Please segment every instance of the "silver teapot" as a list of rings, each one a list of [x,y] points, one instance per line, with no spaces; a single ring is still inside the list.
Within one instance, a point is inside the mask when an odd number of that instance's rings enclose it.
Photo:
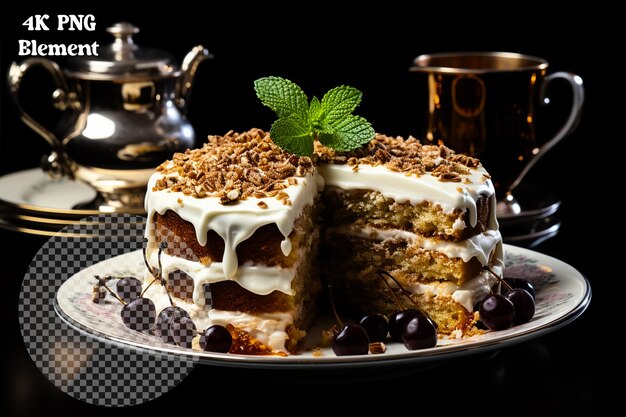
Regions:
[[[22,121],[46,140],[52,148],[51,154],[42,160],[42,168],[53,177],[65,176],[83,181],[97,190],[103,199],[102,210],[115,211],[136,211],[142,208],[146,184],[155,167],[175,153],[194,146],[194,130],[185,115],[195,73],[199,63],[211,56],[203,46],[196,46],[187,54],[179,68],[170,54],[163,51],[138,47],[131,37],[140,31],[130,23],[117,23],[106,30],[116,38],[112,44],[100,48],[98,56],[71,57],[63,71],[55,62],[42,58],[29,58],[19,64],[13,62],[8,75],[10,90],[19,110]],[[53,105],[64,112],[53,130],[46,128],[25,112],[20,103],[19,90],[24,74],[34,66],[41,66],[49,72],[57,87],[52,94]]]

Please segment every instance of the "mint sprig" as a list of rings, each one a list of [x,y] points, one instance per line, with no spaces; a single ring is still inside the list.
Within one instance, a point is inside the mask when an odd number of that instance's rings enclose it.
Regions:
[[[362,93],[353,87],[345,86],[336,87],[327,92],[321,101],[314,96],[309,103],[306,95],[298,85],[284,78],[271,76],[255,80],[255,92],[262,103],[274,111],[279,118],[273,124],[270,131],[271,138],[282,149],[299,156],[311,156],[314,148],[313,144],[316,139],[325,146],[340,151],[349,151],[357,148],[371,141],[375,135],[375,131],[369,122],[362,117],[351,114],[361,102]]]

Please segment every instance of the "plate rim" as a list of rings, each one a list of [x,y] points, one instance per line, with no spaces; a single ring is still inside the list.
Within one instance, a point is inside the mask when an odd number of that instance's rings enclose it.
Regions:
[[[112,207],[110,211],[104,212],[97,209],[71,209],[39,206],[27,203],[10,201],[0,197],[0,206],[3,206],[10,210],[21,211],[28,215],[55,215],[66,216],[79,219],[85,216],[113,213],[123,213],[145,215],[145,210],[142,209],[124,208],[117,209]],[[34,173],[42,170],[39,168],[31,168],[20,171],[16,171],[0,176],[0,181],[12,175],[21,174]],[[75,181],[75,183],[83,185],[93,191],[94,195],[90,202],[99,197],[97,191],[86,184]]]
[[[92,328],[88,328],[67,315],[60,306],[57,299],[58,289],[53,300],[54,310],[64,323],[88,337],[123,348],[129,348],[142,353],[150,353],[177,360],[188,360],[209,365],[234,368],[276,369],[278,370],[335,368],[392,366],[410,364],[419,364],[454,358],[461,356],[482,353],[530,340],[555,331],[572,322],[583,314],[591,302],[592,292],[589,280],[577,269],[571,265],[554,257],[529,249],[504,243],[505,252],[509,248],[546,258],[571,268],[579,275],[575,278],[584,287],[580,301],[563,315],[539,326],[500,338],[482,341],[477,344],[466,344],[448,345],[444,351],[433,348],[425,350],[409,351],[401,356],[369,355],[355,356],[327,356],[323,360],[295,355],[285,357],[225,354],[206,352],[191,352],[183,348],[154,345],[149,347],[142,343],[111,336]]]

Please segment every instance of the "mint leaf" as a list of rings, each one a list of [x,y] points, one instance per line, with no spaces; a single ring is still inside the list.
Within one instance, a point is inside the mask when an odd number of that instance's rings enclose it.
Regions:
[[[321,101],[322,107],[326,115],[326,121],[331,122],[351,114],[359,104],[363,94],[358,90],[352,87],[346,86],[341,86],[332,89],[325,94]]]
[[[318,139],[322,144],[338,151],[349,151],[357,148],[369,142],[374,137],[375,132],[370,123],[363,118],[351,114],[360,103],[363,94],[358,90],[348,86],[341,86],[328,91],[321,100],[314,96],[308,104],[306,94],[297,85],[290,81],[279,77],[265,77],[255,81],[255,91],[262,103],[270,108],[278,115],[278,119],[273,124],[270,131],[270,136],[274,143],[286,151],[299,156],[310,156],[314,149],[314,139]]]
[[[354,115],[347,115],[340,119],[336,119],[330,123],[326,122],[323,130],[318,137],[321,143],[338,151],[350,151],[370,142],[375,137],[375,132],[372,126],[367,120],[362,117]]]
[[[321,125],[321,121],[323,120],[324,114],[320,101],[314,96],[311,100],[308,111],[308,119],[313,128],[319,129]]]
[[[294,115],[288,117],[280,118],[274,122],[270,130],[270,136],[277,145],[286,151],[299,156],[310,156],[313,152],[313,140],[311,136],[311,131],[309,125],[300,118]]]
[[[262,101],[262,103],[271,109],[277,114],[279,118],[297,115],[301,117],[306,115],[308,110],[308,103],[307,96],[299,86],[289,80],[279,77],[270,76],[256,80],[254,84],[257,97]]]
[[[333,130],[321,130],[317,137],[321,144],[328,147],[335,149],[336,146],[339,146],[340,138]]]

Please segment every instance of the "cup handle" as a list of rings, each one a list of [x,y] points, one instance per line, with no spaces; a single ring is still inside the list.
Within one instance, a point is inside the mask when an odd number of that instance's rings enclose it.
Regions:
[[[575,74],[568,72],[556,72],[545,77],[540,90],[540,100],[545,105],[549,104],[549,100],[547,97],[546,92],[549,85],[554,79],[563,79],[569,82],[572,89],[572,104],[569,115],[566,121],[559,131],[553,137],[540,147],[536,155],[531,159],[508,189],[509,193],[513,191],[522,181],[527,174],[534,166],[541,157],[565,137],[574,131],[577,126],[579,121],[584,100],[584,92],[583,81],[581,77]]]
[[[58,65],[54,62],[43,58],[30,58],[25,60],[20,64],[13,62],[9,70],[8,77],[8,81],[10,93],[18,109],[22,121],[33,130],[46,140],[52,149],[51,156],[42,158],[42,166],[52,177],[67,176],[73,179],[73,171],[64,151],[62,142],[57,138],[55,134],[38,122],[23,109],[19,97],[19,91],[23,77],[27,71],[36,66],[40,66],[47,70],[57,87],[52,95],[54,107],[61,110],[65,110],[69,108],[77,109],[78,103],[75,99],[75,95],[69,92],[68,86],[62,71]]]

